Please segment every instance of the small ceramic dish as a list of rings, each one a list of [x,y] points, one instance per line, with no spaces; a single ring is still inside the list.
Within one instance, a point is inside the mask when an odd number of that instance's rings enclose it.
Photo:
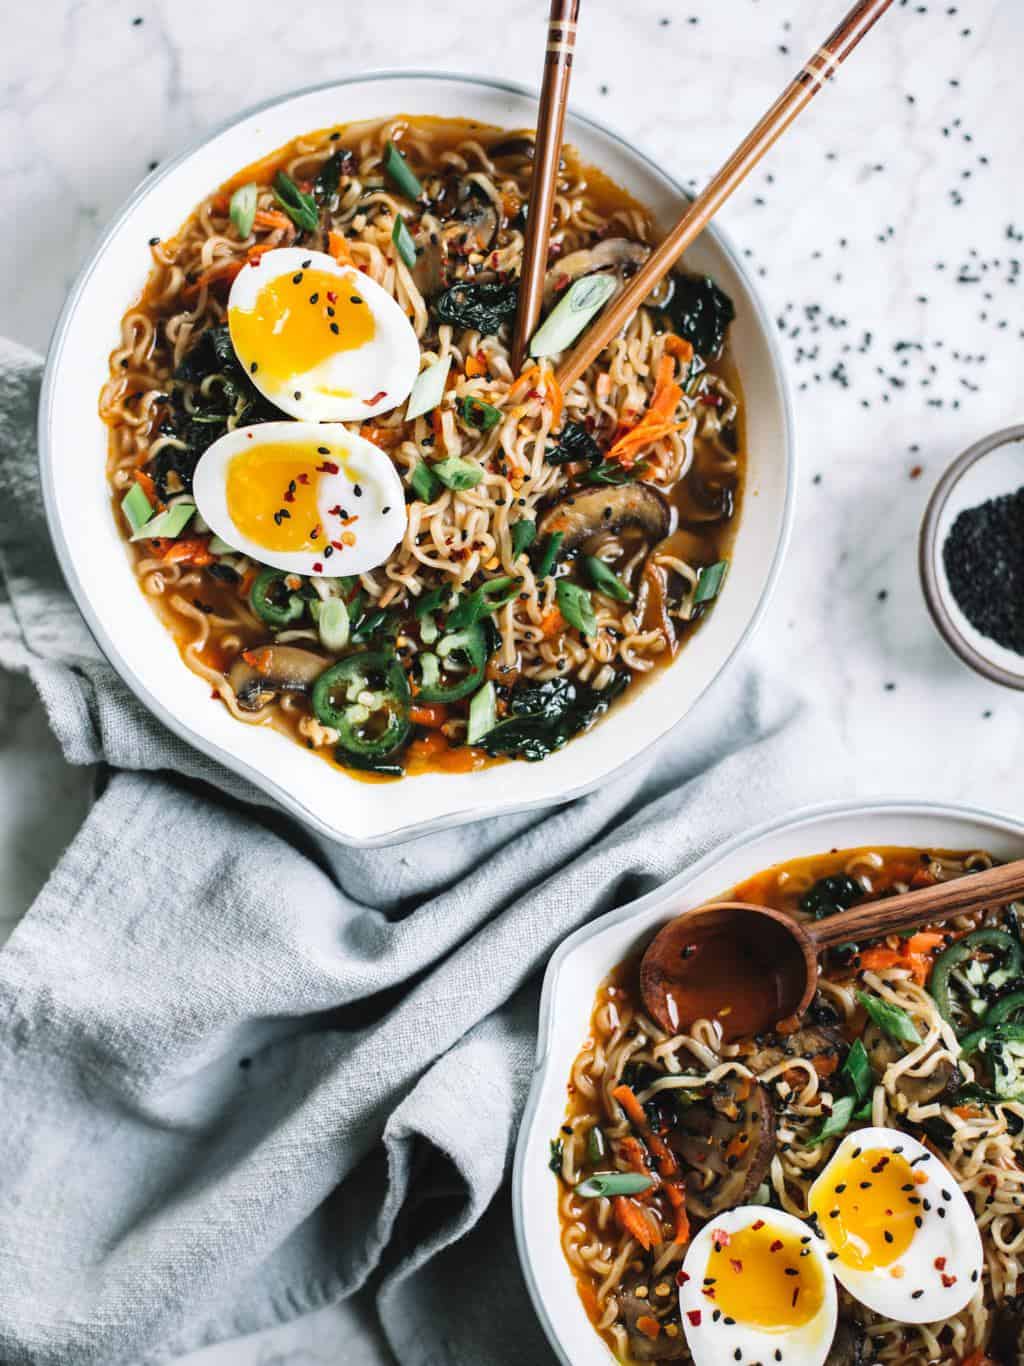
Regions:
[[[973,445],[950,464],[930,497],[922,525],[919,542],[919,569],[925,600],[935,625],[948,646],[972,669],[994,682],[1024,691],[1024,657],[982,634],[970,623],[954,597],[944,563],[943,546],[958,515],[987,501],[1016,491],[1024,485],[1024,425],[998,431]]]
[[[108,434],[98,414],[98,398],[108,372],[108,356],[119,335],[118,321],[145,283],[152,262],[146,240],[175,231],[202,197],[233,174],[306,130],[406,113],[468,118],[513,129],[533,126],[537,95],[519,87],[480,78],[414,72],[370,74],[289,94],[240,115],[149,176],[109,228],[71,291],[51,344],[40,406],[39,439],[42,484],[51,535],[67,582],[100,648],[143,704],[186,741],[264,790],[284,808],[327,838],[357,845],[385,844],[461,823],[568,800],[585,792],[646,749],[683,718],[731,660],[759,620],[777,576],[791,520],[794,482],[792,416],[775,330],[739,257],[714,226],[706,230],[685,256],[689,269],[714,276],[737,304],[730,340],[745,395],[748,471],[727,591],[676,662],[597,726],[542,763],[510,763],[467,774],[432,773],[386,785],[356,782],[271,728],[242,725],[211,699],[209,685],[186,667],[170,634],[140,591],[111,509],[105,473]],[[648,206],[665,231],[677,220],[686,195],[654,162],[614,133],[569,110],[564,135],[582,155]]]
[[[552,956],[543,983],[534,1076],[517,1144],[513,1180],[513,1208],[517,1245],[525,1279],[536,1310],[561,1366],[613,1366],[614,1358],[588,1318],[561,1246],[555,1180],[549,1168],[550,1141],[564,1121],[568,1081],[574,1060],[586,1036],[597,987],[614,967],[642,949],[662,925],[681,912],[711,900],[753,874],[778,863],[828,850],[876,845],[986,850],[999,860],[1024,857],[1024,821],[972,808],[908,800],[833,804],[807,809],[737,836],[652,893],[593,921],[569,937]]]

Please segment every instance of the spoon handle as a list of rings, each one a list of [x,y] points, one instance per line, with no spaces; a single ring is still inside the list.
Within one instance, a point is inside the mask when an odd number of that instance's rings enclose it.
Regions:
[[[989,909],[1024,896],[1024,859],[1015,861],[925,888],[866,903],[838,913],[821,921],[805,924],[804,928],[818,951],[847,942],[867,940],[945,920],[968,911]]]

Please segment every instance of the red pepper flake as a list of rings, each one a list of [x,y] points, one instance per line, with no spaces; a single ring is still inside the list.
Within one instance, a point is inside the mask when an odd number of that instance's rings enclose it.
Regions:
[[[716,1229],[712,1231],[711,1238],[712,1243],[716,1251],[719,1251],[730,1244],[730,1236],[728,1232],[723,1229]]]
[[[387,396],[387,391],[381,390],[365,401],[370,405],[375,404]]]
[[[913,480],[917,480],[923,472],[923,466],[919,464],[912,466],[908,476]]]
[[[692,1327],[699,1327],[702,1319],[702,1311],[698,1309],[687,1311],[687,1317]]]
[[[730,1266],[736,1274],[742,1274],[743,1268],[742,1261],[737,1259],[730,1259]]]
[[[951,1288],[956,1282],[958,1278],[954,1275],[943,1273],[941,1277],[942,1284],[944,1288]]]
[[[308,474],[304,473],[300,473],[297,477],[297,479],[300,484],[307,485],[309,484],[309,478]]]
[[[723,402],[722,396],[717,393],[709,393],[701,396],[700,400],[703,405],[715,408],[721,407]]]
[[[800,1291],[799,1286],[794,1290],[791,1302],[791,1308],[796,1306]]]
[[[320,466],[316,467],[316,472],[322,472],[330,474],[337,474],[341,471],[339,465],[334,462],[325,460]]]
[[[676,1274],[675,1280],[677,1285],[681,1287],[689,1282],[690,1276],[684,1270],[680,1269]]]
[[[336,550],[340,550],[344,548],[342,542],[336,540],[331,542],[331,546]]]
[[[765,1226],[765,1222],[763,1219],[759,1219],[752,1224],[752,1231],[758,1231]]]
[[[934,1262],[935,1269],[939,1270],[940,1272],[944,1270],[947,1264],[947,1259],[944,1257],[937,1257]]]
[[[774,1253],[783,1248],[783,1241],[776,1239],[770,1245],[769,1252]]]
[[[313,565],[313,569],[315,573],[322,573],[323,569],[323,565],[319,562],[315,562]]]
[[[295,494],[290,491],[286,491],[283,496],[285,503],[293,503],[295,500]]]
[[[332,304],[336,303],[337,299],[337,294],[333,291],[326,291],[326,297],[327,301]]]
[[[715,1300],[715,1290],[714,1286],[704,1287],[703,1292],[704,1296],[711,1300]]]

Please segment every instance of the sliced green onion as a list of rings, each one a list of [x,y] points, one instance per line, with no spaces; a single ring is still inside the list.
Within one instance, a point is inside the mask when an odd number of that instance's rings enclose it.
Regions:
[[[431,470],[435,477],[451,490],[460,491],[472,489],[482,480],[484,472],[480,466],[472,464],[455,456],[449,456],[444,460],[432,466]]]
[[[701,569],[693,600],[694,606],[706,603],[714,599],[721,589],[729,567],[729,561],[723,560]]]
[[[438,609],[444,600],[447,590],[442,588],[435,588],[418,599],[414,607],[414,612],[417,617],[421,617]]]
[[[873,1076],[867,1052],[861,1040],[857,1038],[851,1047],[840,1073],[849,1083],[855,1095],[857,1102],[863,1102],[870,1094],[873,1088]]]
[[[536,576],[541,579],[549,575],[554,565],[561,543],[564,538],[564,532],[555,532],[548,539],[536,569]]]
[[[237,188],[231,196],[229,211],[230,218],[236,229],[240,238],[244,239],[249,236],[253,228],[257,205],[258,188],[253,181]]]
[[[411,270],[415,267],[417,256],[417,250],[413,239],[404,220],[400,215],[396,214],[391,235],[394,244],[406,266]]]
[[[421,501],[428,503],[432,502],[439,494],[442,486],[440,481],[434,474],[431,468],[426,462],[421,460],[414,469],[410,479],[411,487]]]
[[[231,555],[239,554],[238,550],[222,539],[222,538],[215,534],[210,539],[208,548],[211,553],[218,556]]]
[[[451,366],[451,358],[450,354],[419,373],[414,384],[407,404],[406,417],[407,421],[434,409],[442,400]]]
[[[549,1157],[548,1166],[551,1171],[558,1173],[561,1171],[564,1148],[564,1143],[562,1139],[549,1140]]]
[[[136,482],[122,500],[121,508],[133,532],[138,532],[153,517],[153,507],[141,486]]]
[[[423,186],[411,169],[393,141],[389,139],[386,144],[386,152],[383,164],[384,170],[399,191],[409,199],[416,200],[423,194]]]
[[[493,682],[487,681],[473,696],[469,705],[467,740],[470,745],[474,744],[491,731],[497,723],[496,695]]]
[[[615,278],[607,274],[596,274],[576,280],[567,290],[532,338],[529,350],[530,357],[548,357],[563,351],[573,342],[586,325],[604,305],[616,288]]]
[[[461,597],[447,619],[447,629],[456,631],[475,625],[512,599],[518,593],[522,579],[510,576],[502,576],[487,581],[471,594]]]
[[[467,425],[479,431],[488,431],[500,422],[502,415],[500,410],[487,402],[470,395],[465,395],[460,402],[460,408],[463,419]]]
[[[591,637],[595,635],[597,630],[597,622],[590,595],[587,590],[564,579],[559,579],[556,584],[556,597],[559,608],[566,621],[586,636]]]
[[[333,597],[320,602],[316,623],[321,643],[325,649],[333,652],[342,650],[348,643],[350,632],[350,620],[347,606],[341,598]]]
[[[921,1038],[909,1014],[901,1008],[858,990],[855,995],[871,1020],[885,1033],[894,1039],[914,1044],[920,1044]]]
[[[818,1133],[808,1140],[807,1147],[816,1147],[828,1140],[841,1134],[846,1130],[853,1116],[857,1103],[853,1096],[843,1096],[834,1102],[831,1113],[822,1126]]]
[[[175,538],[183,531],[195,512],[197,507],[193,501],[181,500],[151,519],[139,530],[132,535],[131,540],[166,538]]]
[[[607,1141],[603,1131],[599,1125],[594,1125],[589,1131],[587,1139],[587,1158],[592,1164],[602,1161],[606,1157],[608,1149]]]
[[[576,1185],[575,1194],[585,1198],[638,1194],[648,1189],[654,1184],[652,1176],[634,1172],[615,1172],[594,1173]]]
[[[595,587],[601,592],[620,602],[630,602],[634,595],[624,582],[601,560],[592,556],[586,556],[584,562],[588,573]]]
[[[512,554],[513,561],[519,557],[533,542],[537,533],[535,522],[524,517],[512,525],[511,532]]]
[[[435,644],[439,638],[440,632],[432,614],[428,611],[422,614],[419,621],[420,636],[423,643],[429,645]]]
[[[274,182],[274,192],[275,198],[285,212],[300,229],[309,232],[316,231],[319,226],[319,211],[314,198],[300,190],[293,180],[283,171],[277,171]]]

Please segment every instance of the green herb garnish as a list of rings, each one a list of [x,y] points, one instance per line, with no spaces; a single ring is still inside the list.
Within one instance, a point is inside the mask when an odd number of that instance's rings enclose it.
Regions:
[[[484,471],[479,465],[475,465],[454,456],[450,456],[431,467],[433,475],[452,491],[465,491],[473,488],[483,480]]]
[[[537,533],[536,522],[524,517],[512,525],[511,530],[512,557],[514,561],[532,545]]]
[[[541,579],[549,575],[554,565],[559,549],[564,538],[564,532],[555,532],[549,536],[536,569],[536,576]]]
[[[854,1096],[843,1096],[834,1102],[831,1113],[825,1121],[818,1133],[807,1140],[806,1147],[813,1148],[819,1146],[826,1141],[843,1133],[848,1126],[853,1116],[857,1103]]]
[[[584,560],[584,565],[596,589],[620,602],[628,602],[632,600],[633,594],[626,584],[601,560],[593,556],[587,556]]]
[[[252,230],[257,208],[258,186],[254,183],[248,183],[237,188],[232,194],[229,209],[230,218],[241,240],[247,238]]]
[[[131,488],[122,500],[121,507],[133,533],[140,531],[153,516],[153,508],[143,489],[138,483],[134,483]]]
[[[861,1040],[857,1039],[851,1047],[841,1070],[841,1075],[849,1084],[858,1102],[863,1102],[873,1089],[873,1076],[867,1053]]]
[[[285,172],[278,170],[274,182],[274,192],[275,198],[285,212],[300,229],[307,232],[316,231],[319,226],[319,212],[315,199],[301,190]]]
[[[411,270],[415,267],[417,256],[417,250],[413,239],[403,218],[396,214],[391,235],[393,243],[406,266]]]
[[[714,599],[718,594],[724,582],[729,566],[729,561],[721,560],[711,565],[701,568],[693,600],[693,606],[702,605]]]
[[[425,503],[430,503],[438,496],[442,487],[441,481],[435,476],[431,468],[426,462],[421,460],[416,466],[410,478],[411,487],[419,499]]]
[[[597,1172],[577,1184],[574,1189],[576,1195],[586,1198],[606,1197],[637,1194],[648,1189],[654,1184],[653,1177],[638,1172]]]
[[[131,540],[164,538],[171,539],[176,538],[184,529],[196,511],[196,503],[183,499],[147,521],[141,528],[132,535]]]
[[[885,1033],[894,1039],[914,1044],[920,1044],[921,1038],[909,1014],[901,1008],[858,990],[855,995],[871,1020]]]
[[[591,637],[597,633],[597,622],[590,595],[587,590],[564,579],[559,579],[556,584],[556,598],[560,611],[569,625],[579,630],[584,636]]]
[[[448,615],[446,625],[449,630],[457,631],[476,624],[515,597],[523,580],[510,576],[502,576],[487,581],[471,593],[460,597]]]
[[[386,142],[386,151],[383,164],[384,170],[400,193],[412,200],[418,199],[423,193],[423,186],[391,139]]]

